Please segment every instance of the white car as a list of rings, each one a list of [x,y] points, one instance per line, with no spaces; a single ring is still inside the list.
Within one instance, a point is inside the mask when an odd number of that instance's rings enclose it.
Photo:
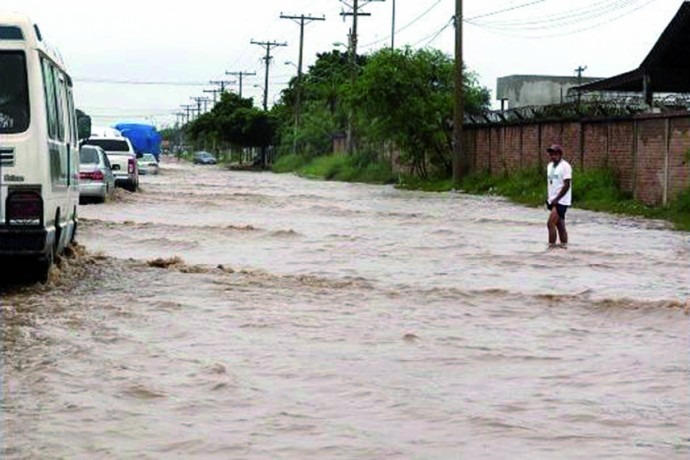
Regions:
[[[159,175],[159,164],[154,155],[149,153],[144,153],[142,157],[138,159],[138,167],[140,175]]]
[[[101,147],[106,153],[110,162],[116,185],[124,188],[132,192],[137,191],[139,184],[139,174],[136,155],[130,141],[124,137],[91,137],[82,144]]]

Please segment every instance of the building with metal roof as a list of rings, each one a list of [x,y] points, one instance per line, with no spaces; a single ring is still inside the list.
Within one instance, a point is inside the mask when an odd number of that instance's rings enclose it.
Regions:
[[[686,0],[681,5],[677,13],[663,33],[649,54],[637,69],[609,78],[579,86],[574,90],[581,93],[634,93],[641,94],[644,102],[648,106],[652,106],[655,94],[687,94],[690,105],[690,0]]]

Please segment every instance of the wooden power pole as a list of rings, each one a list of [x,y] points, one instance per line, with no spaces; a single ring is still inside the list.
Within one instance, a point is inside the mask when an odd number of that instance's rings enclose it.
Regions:
[[[371,16],[371,14],[359,11],[365,6],[376,1],[386,1],[384,0],[352,0],[351,6],[344,0],[340,1],[350,7],[351,11],[341,13],[342,17],[352,16],[352,25],[349,40],[350,63],[351,69],[351,84],[353,88],[357,78],[358,71],[357,58],[358,36],[358,18],[361,16]],[[348,120],[347,149],[350,156],[354,151],[354,110],[351,106],[349,113]]]
[[[260,42],[251,40],[251,44],[257,45],[263,47],[266,51],[266,55],[264,59],[265,63],[265,81],[263,103],[263,107],[264,111],[268,111],[268,102],[269,80],[270,65],[272,58],[271,50],[276,47],[282,47],[287,46],[287,43],[279,43],[274,41],[268,42]]]
[[[225,71],[226,75],[233,76],[237,76],[239,81],[239,97],[242,98],[243,96],[243,85],[244,77],[249,76],[256,76],[256,72],[249,72],[243,71],[235,72],[231,72]]]
[[[455,71],[454,112],[453,126],[454,130],[453,135],[453,180],[455,187],[459,186],[462,178],[468,173],[469,163],[463,148],[464,134],[463,136],[464,113],[464,96],[463,73],[464,60],[463,59],[463,4],[462,0],[456,0],[455,25],[456,30],[455,45]]]
[[[325,21],[325,16],[317,17],[307,16],[303,14],[296,16],[285,15],[281,13],[280,18],[283,19],[287,19],[296,21],[300,27],[300,38],[298,64],[298,73],[296,86],[294,122],[294,131],[293,152],[296,153],[297,149],[297,135],[301,120],[302,106],[302,89],[303,69],[304,35],[305,25],[314,21]]]

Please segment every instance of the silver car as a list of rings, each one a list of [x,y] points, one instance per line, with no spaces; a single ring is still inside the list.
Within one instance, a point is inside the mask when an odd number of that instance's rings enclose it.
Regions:
[[[112,198],[115,190],[115,178],[108,157],[103,149],[99,146],[85,145],[80,150],[80,201],[93,201],[102,203]]]
[[[159,166],[158,161],[154,155],[149,153],[144,153],[142,157],[138,159],[138,167],[140,175],[159,175]]]

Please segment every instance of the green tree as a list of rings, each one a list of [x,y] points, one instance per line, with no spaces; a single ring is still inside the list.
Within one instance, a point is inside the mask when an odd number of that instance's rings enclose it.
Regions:
[[[188,125],[187,130],[190,137],[195,141],[212,139],[221,140],[232,145],[243,147],[267,147],[274,142],[278,123],[275,117],[271,114],[255,108],[253,99],[242,98],[233,93],[225,93],[211,111],[202,115]]]
[[[384,49],[371,56],[352,91],[352,101],[358,113],[360,135],[364,135],[369,141],[392,142],[402,150],[402,160],[411,165],[418,174],[426,177],[428,164],[443,174],[451,173],[452,132],[454,76],[454,62],[449,56],[437,50],[407,48],[396,50]],[[480,113],[488,108],[490,97],[489,91],[479,86],[475,74],[467,73],[465,79],[465,104],[467,113]]]

